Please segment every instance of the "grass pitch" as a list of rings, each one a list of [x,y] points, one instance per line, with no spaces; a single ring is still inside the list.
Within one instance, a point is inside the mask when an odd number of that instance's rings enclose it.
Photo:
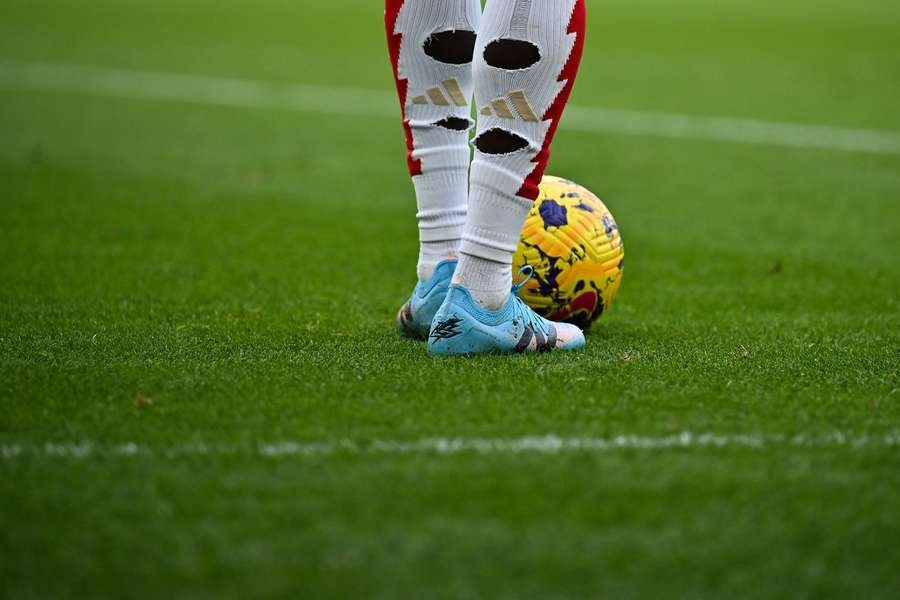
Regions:
[[[618,218],[628,257],[622,293],[579,354],[437,360],[393,331],[392,316],[413,285],[416,244],[412,190],[404,170],[402,132],[374,92],[372,116],[226,107],[85,93],[47,92],[7,83],[0,90],[0,591],[3,597],[172,597],[324,596],[431,597],[896,597],[900,584],[900,352],[900,155],[561,131],[549,172],[580,181],[600,195]],[[573,104],[900,131],[900,8],[889,2],[627,2],[592,4],[589,41]],[[59,1],[7,0],[0,23],[0,61],[64,64],[391,91],[378,3],[349,2]]]

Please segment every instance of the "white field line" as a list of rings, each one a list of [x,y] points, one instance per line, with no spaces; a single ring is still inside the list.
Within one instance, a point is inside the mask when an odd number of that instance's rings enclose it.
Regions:
[[[78,94],[259,109],[267,109],[361,116],[397,117],[399,112],[395,95],[386,91],[282,83],[83,66],[0,60],[0,89]],[[776,146],[896,155],[900,154],[900,132],[766,121],[750,119],[570,106],[562,123],[564,128],[580,132],[719,141]]]
[[[92,442],[28,444],[0,444],[0,458],[10,461],[22,458],[71,459],[84,459],[92,457],[159,457],[166,458],[238,455],[252,455],[271,458],[314,457],[337,455],[371,456],[376,455],[454,455],[459,454],[500,455],[577,453],[600,454],[628,450],[716,449],[739,448],[755,449],[843,447],[853,449],[866,448],[900,448],[900,431],[875,434],[855,434],[836,431],[814,435],[681,433],[665,436],[622,435],[610,437],[566,437],[551,435],[510,438],[448,438],[434,437],[415,440],[379,440],[360,442],[347,439],[314,442],[280,441],[243,444],[193,442],[164,447],[134,442],[105,445]]]

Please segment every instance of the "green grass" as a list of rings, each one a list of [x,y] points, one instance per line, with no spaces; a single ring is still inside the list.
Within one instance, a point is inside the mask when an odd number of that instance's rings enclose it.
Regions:
[[[629,257],[622,294],[578,354],[438,360],[394,332],[391,319],[413,284],[416,241],[413,203],[398,120],[204,106],[0,89],[0,448],[23,448],[21,455],[0,455],[0,597],[126,597],[371,596],[384,597],[896,597],[900,584],[900,446],[882,442],[900,430],[900,157],[561,131],[549,172],[580,180],[601,195],[617,216]],[[682,2],[619,0],[592,4],[588,48],[574,104],[900,130],[900,8],[885,2]],[[83,3],[10,0],[0,20],[0,58],[390,90],[378,2],[98,1]],[[869,444],[818,443],[537,453],[338,452],[326,455],[266,457],[258,444],[459,438],[667,436],[684,432],[756,436],[869,436]],[[54,456],[45,444],[91,443],[88,457]],[[148,451],[130,457],[107,450],[129,441]],[[228,451],[166,453],[200,443]]]

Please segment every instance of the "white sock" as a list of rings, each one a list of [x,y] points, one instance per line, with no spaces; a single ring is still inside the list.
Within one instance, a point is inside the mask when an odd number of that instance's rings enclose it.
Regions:
[[[436,262],[457,254],[467,211],[469,164],[470,160],[469,131],[471,127],[471,100],[473,92],[471,53],[480,20],[481,10],[480,0],[386,0],[385,18],[390,52],[400,97],[408,150],[408,163],[417,197],[420,248],[417,274],[420,280],[426,280],[432,275]]]
[[[458,256],[458,251],[467,212],[468,192],[468,168],[469,152],[466,140],[465,154],[447,152],[446,159],[452,160],[455,164],[445,166],[444,170],[436,170],[414,176],[412,180],[416,193],[418,211],[417,215],[420,246],[417,267],[417,276],[420,281],[425,281],[430,278],[437,263],[446,258]],[[419,141],[441,136],[447,136],[447,132],[433,130],[420,132]],[[445,144],[444,148],[451,147]]]
[[[512,277],[510,264],[492,261],[467,254],[461,254],[457,267],[454,273],[453,283],[458,283],[463,285],[480,305],[489,310],[497,310],[505,304],[510,295]]]
[[[470,176],[469,211],[460,247],[461,259],[453,281],[466,287],[480,304],[489,309],[497,309],[506,301],[510,292],[512,256],[517,247],[525,219],[538,195],[538,187],[549,157],[549,147],[570,92],[582,51],[585,15],[585,0],[488,0],[474,52],[473,72],[476,103],[479,115],[478,130]]]
[[[511,264],[525,219],[532,206],[532,201],[516,197],[506,197],[501,194],[493,193],[480,182],[472,180],[473,199],[468,223],[460,250],[460,261],[454,274],[453,283],[459,283],[468,289],[475,300],[484,307],[491,310],[499,309],[506,301],[510,293],[512,282]]]
[[[431,277],[437,264],[446,259],[458,257],[458,253],[459,239],[431,242],[420,242],[420,247],[417,268],[417,274],[420,281],[426,281]]]

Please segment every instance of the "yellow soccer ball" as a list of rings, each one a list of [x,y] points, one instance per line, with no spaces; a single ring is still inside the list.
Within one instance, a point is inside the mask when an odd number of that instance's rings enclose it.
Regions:
[[[621,285],[624,255],[623,243],[617,225],[610,212],[600,199],[587,189],[571,181],[546,175],[540,184],[540,194],[526,220],[519,245],[513,259],[513,272],[528,264],[533,268],[534,275],[519,292],[519,297],[538,313],[552,320],[571,322],[585,330],[610,307]]]

